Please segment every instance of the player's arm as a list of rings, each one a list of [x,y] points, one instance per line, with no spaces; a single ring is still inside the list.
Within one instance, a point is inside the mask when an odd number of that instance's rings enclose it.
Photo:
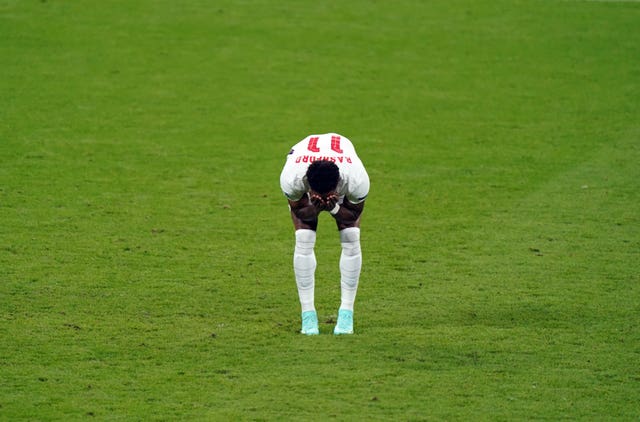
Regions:
[[[332,214],[336,221],[338,225],[339,230],[350,227],[359,227],[360,221],[360,217],[363,211],[365,201],[355,204],[351,202],[345,197],[341,205],[337,208],[337,212]]]
[[[308,195],[304,194],[299,200],[295,201],[290,199],[288,200],[294,225],[296,229],[309,229],[316,230],[318,222],[318,214],[323,210],[317,206],[317,204],[311,201]]]

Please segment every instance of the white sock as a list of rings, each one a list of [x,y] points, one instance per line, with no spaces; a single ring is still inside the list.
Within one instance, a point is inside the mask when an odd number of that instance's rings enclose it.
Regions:
[[[342,251],[340,261],[341,283],[341,303],[340,308],[353,311],[358,286],[362,263],[362,255],[360,245],[360,229],[356,227],[343,229],[340,233],[340,238],[342,247]]]
[[[315,311],[314,298],[316,260],[314,249],[316,238],[316,232],[312,230],[300,229],[295,232],[296,241],[295,245],[293,261],[294,271],[302,312],[311,311]]]

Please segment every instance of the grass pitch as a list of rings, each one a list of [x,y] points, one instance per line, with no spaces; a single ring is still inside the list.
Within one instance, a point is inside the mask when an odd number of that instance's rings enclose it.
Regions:
[[[516,1],[277,2],[269,1],[132,1],[0,0],[0,420],[326,420],[602,420],[638,420],[640,396],[640,217],[640,4],[634,2]],[[371,176],[372,189],[363,218],[364,267],[355,311],[355,336],[331,336],[339,302],[338,239],[330,217],[322,218],[318,239],[317,305],[323,334],[312,339],[299,335],[299,308],[291,266],[294,233],[277,179],[289,147],[309,133],[336,131],[352,139]]]

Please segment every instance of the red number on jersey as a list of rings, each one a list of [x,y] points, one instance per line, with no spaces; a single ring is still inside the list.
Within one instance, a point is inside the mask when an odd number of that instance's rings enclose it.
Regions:
[[[338,153],[343,153],[343,151],[340,147],[340,143],[341,139],[340,136],[332,136],[331,141],[331,149],[334,151]]]
[[[320,152],[320,150],[317,145],[317,143],[319,139],[319,137],[311,137],[308,144],[308,150],[315,153]]]
[[[341,136],[332,136],[331,141],[331,148],[334,152],[339,153],[344,153],[340,146],[341,140]],[[320,148],[317,145],[319,137],[310,137],[308,145],[308,150],[316,153],[320,152]]]

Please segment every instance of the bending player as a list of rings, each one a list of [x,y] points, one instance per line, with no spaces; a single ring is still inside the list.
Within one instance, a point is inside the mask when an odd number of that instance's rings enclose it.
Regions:
[[[330,213],[335,219],[339,233],[342,250],[339,264],[341,276],[341,302],[338,313],[338,319],[333,333],[337,335],[353,333],[353,312],[362,264],[362,255],[360,245],[360,218],[369,189],[369,177],[351,142],[343,136],[333,133],[319,135],[311,135],[302,140],[291,149],[280,177],[281,187],[288,200],[295,231],[295,245],[293,261],[294,271],[302,312],[302,333],[309,335],[319,334],[317,314],[314,301],[316,260],[314,250],[319,213],[326,211]]]

